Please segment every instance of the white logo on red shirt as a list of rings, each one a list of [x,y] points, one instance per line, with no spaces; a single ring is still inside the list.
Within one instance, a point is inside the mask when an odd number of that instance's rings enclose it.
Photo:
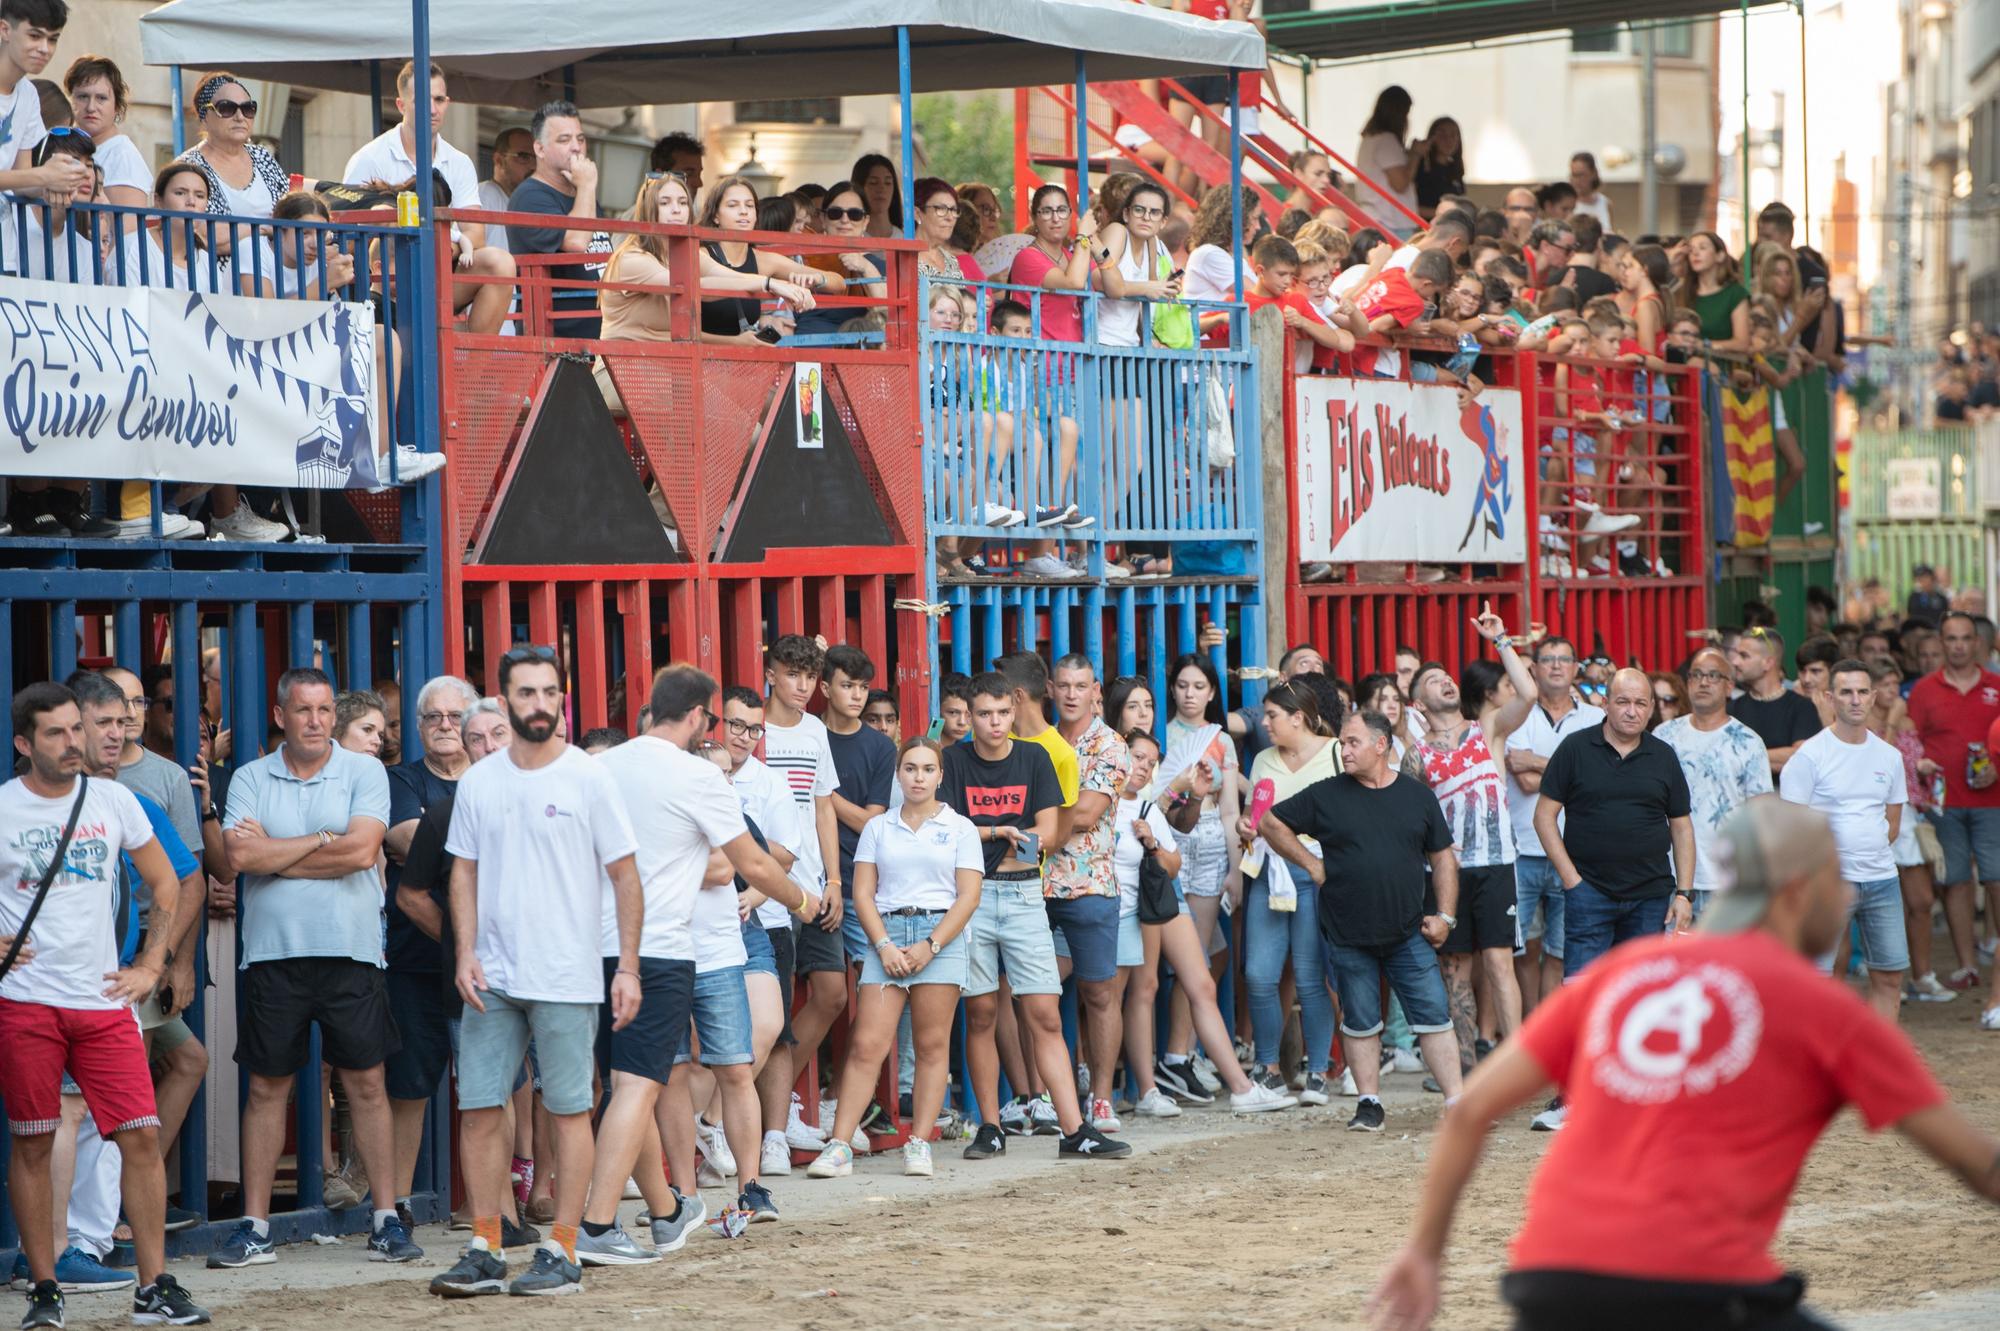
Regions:
[[[1585,1035],[1585,1055],[1591,1060],[1593,1080],[1614,1098],[1636,1104],[1659,1104],[1686,1095],[1705,1095],[1739,1077],[1754,1060],[1762,1032],[1762,1007],[1755,988],[1734,968],[1708,962],[1688,970],[1678,958],[1662,958],[1634,966],[1610,980],[1591,1012]]]

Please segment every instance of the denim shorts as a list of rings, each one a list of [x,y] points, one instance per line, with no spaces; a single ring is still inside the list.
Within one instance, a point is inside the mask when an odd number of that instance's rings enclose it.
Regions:
[[[1435,950],[1416,932],[1404,943],[1375,948],[1356,948],[1329,942],[1327,967],[1335,985],[1341,1008],[1340,1031],[1345,1035],[1358,1038],[1380,1035],[1384,1025],[1380,984],[1384,978],[1400,1003],[1413,1032],[1420,1035],[1452,1030],[1445,989]]]
[[[754,911],[752,917],[741,925],[741,934],[747,956],[745,968],[747,972],[764,973],[776,978],[778,974],[776,957],[769,931],[756,920]]]
[[[467,1005],[461,1019],[458,1096],[461,1109],[497,1108],[510,1099],[532,1035],[538,1051],[537,1083],[549,1112],[558,1115],[585,1113],[592,1108],[593,1060],[600,1004],[517,1000],[497,990],[482,990],[483,1013]]]
[[[1930,814],[1944,855],[1945,871],[1942,884],[1949,885],[1972,881],[1976,862],[1981,881],[2000,882],[2000,808],[1947,808]]]
[[[1543,856],[1520,856],[1515,863],[1517,917],[1526,939],[1541,937],[1544,955],[1559,960],[1563,958],[1566,938],[1564,893],[1559,878],[1550,860]]]
[[[1049,898],[1045,903],[1050,930],[1057,935],[1055,954],[1071,958],[1073,974],[1081,981],[1100,982],[1114,979],[1121,961],[1119,955],[1119,900],[1117,896],[1092,895],[1069,898]]]
[[[866,933],[850,900],[844,903],[840,933],[849,965],[861,963],[874,950],[868,940]]]
[[[1144,958],[1143,933],[1136,910],[1119,916],[1116,954],[1118,967],[1122,969],[1143,964]],[[1062,932],[1056,931],[1054,937],[1055,952],[1059,959],[1073,959],[1066,937]],[[1191,913],[1177,889],[1177,898],[1182,916]]]
[[[916,985],[945,985],[962,988],[966,981],[967,961],[966,929],[953,939],[914,976],[892,978],[884,969],[879,952],[872,945],[862,960],[861,985],[895,986],[906,990]],[[889,913],[881,916],[889,942],[899,948],[917,947],[920,955],[928,955],[930,950],[926,940],[943,921],[947,911],[937,910],[913,914]]]
[[[967,945],[967,976],[963,987],[966,997],[977,997],[996,992],[1003,967],[1014,995],[1060,994],[1062,985],[1056,965],[1052,934],[1038,871],[1020,870],[984,879],[978,907],[964,934]]]
[[[709,1067],[751,1063],[751,1017],[744,978],[746,967],[737,965],[696,974],[693,987],[692,1028],[700,1043],[700,1063]],[[674,1061],[676,1065],[691,1061],[691,1043],[684,1027]]]
[[[1856,897],[1851,917],[1860,920],[1863,957],[1870,971],[1891,973],[1910,969],[1908,942],[1899,877],[1855,883]],[[1830,975],[1837,948],[1816,960],[1822,972]]]
[[[1181,872],[1177,879],[1186,896],[1220,896],[1229,865],[1227,836],[1216,809],[1203,810],[1194,828],[1186,834],[1176,832],[1178,847],[1184,857]]]

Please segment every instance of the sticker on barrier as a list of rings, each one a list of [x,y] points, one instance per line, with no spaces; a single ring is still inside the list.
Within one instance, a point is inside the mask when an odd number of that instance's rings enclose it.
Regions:
[[[1455,389],[1395,382],[1303,377],[1295,380],[1297,493],[1300,558],[1318,561],[1413,561],[1519,563],[1527,557],[1521,394],[1512,390],[1490,389],[1463,405]]]

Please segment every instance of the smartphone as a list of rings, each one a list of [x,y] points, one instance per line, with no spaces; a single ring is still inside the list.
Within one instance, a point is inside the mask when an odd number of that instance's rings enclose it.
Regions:
[[[1030,832],[1024,834],[1016,845],[1015,858],[1025,861],[1039,860],[1041,848],[1039,834]]]
[[[759,340],[771,344],[776,344],[780,342],[783,335],[774,328],[767,326],[756,329],[754,336]]]

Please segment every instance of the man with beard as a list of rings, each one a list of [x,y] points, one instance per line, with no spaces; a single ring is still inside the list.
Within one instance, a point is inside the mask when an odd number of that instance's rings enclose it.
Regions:
[[[557,734],[565,683],[556,651],[547,646],[520,646],[500,657],[498,682],[514,736],[508,748],[471,767],[459,782],[446,848],[454,858],[450,896],[458,991],[465,1004],[460,1045],[461,1156],[473,1213],[473,1239],[455,1266],[432,1281],[431,1292],[450,1297],[568,1294],[582,1284],[575,1248],[595,1155],[589,1116],[599,1009],[608,991],[600,950],[601,877],[608,874],[615,898],[616,963],[608,987],[614,1031],[629,1025],[641,1007],[640,943],[643,897],[635,864],[636,840],[613,775]],[[503,1110],[532,1035],[537,1050],[544,1104],[555,1123],[556,1212],[553,1227],[526,1273],[507,1284],[501,1229],[510,1147],[503,1130]]]

